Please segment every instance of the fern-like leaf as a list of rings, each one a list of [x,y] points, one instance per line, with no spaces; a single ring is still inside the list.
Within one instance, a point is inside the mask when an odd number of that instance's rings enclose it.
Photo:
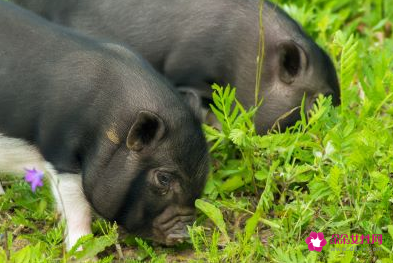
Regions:
[[[354,78],[356,66],[358,55],[358,40],[357,42],[352,34],[347,40],[344,35],[341,31],[338,31],[335,36],[334,43],[341,48],[340,69],[340,79],[341,95],[342,109],[346,109],[352,96],[353,99],[354,92],[349,90],[351,84]]]

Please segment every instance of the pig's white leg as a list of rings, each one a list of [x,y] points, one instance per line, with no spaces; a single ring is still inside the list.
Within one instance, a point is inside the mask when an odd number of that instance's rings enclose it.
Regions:
[[[73,247],[79,238],[83,236],[91,233],[91,210],[89,205],[83,192],[81,175],[77,174],[57,174],[51,167],[47,167],[47,169],[52,175],[52,191],[55,197],[57,204],[57,208],[58,210],[66,221],[66,247],[68,251]]]

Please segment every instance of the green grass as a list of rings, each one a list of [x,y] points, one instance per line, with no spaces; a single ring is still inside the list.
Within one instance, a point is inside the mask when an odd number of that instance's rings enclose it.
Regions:
[[[11,183],[6,188],[6,195],[0,197],[0,262],[41,262],[67,261],[73,258],[85,259],[97,254],[102,263],[122,258],[126,262],[150,261],[155,262],[178,261],[207,262],[393,262],[393,44],[392,33],[393,5],[390,0],[365,1],[333,0],[280,0],[280,5],[303,25],[308,33],[332,55],[339,73],[342,93],[342,106],[335,108],[331,107],[329,99],[320,98],[306,122],[306,115],[292,128],[280,134],[274,133],[262,137],[256,136],[251,120],[253,111],[245,112],[235,100],[235,89],[215,87],[215,111],[223,126],[222,132],[206,127],[206,134],[212,145],[212,171],[203,196],[195,205],[201,210],[198,220],[190,230],[191,242],[175,248],[163,248],[132,237],[120,234],[116,227],[99,220],[93,226],[95,237],[88,237],[81,241],[87,249],[81,252],[75,251],[65,252],[62,243],[63,224],[59,223],[58,215],[53,212],[49,190],[45,187],[34,194],[24,182]],[[330,244],[333,234],[346,235],[364,235],[383,234],[383,244]],[[310,252],[305,241],[311,231],[324,233],[327,244],[321,252]]]

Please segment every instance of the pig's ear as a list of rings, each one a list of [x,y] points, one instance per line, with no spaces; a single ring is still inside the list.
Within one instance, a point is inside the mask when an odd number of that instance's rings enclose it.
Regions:
[[[157,115],[151,112],[147,111],[140,111],[137,117],[128,134],[127,139],[127,147],[131,150],[136,151],[140,151],[146,146],[150,145],[155,142],[159,140],[164,136],[165,130],[165,125],[162,119]]]
[[[287,84],[291,84],[306,68],[308,63],[307,61],[307,57],[305,52],[299,45],[292,41],[287,41],[279,44],[278,48],[279,50],[279,77],[281,81]]]

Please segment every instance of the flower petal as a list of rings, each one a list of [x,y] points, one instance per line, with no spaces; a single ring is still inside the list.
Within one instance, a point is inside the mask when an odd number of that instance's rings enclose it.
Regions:
[[[314,247],[312,243],[309,243],[308,245],[309,251],[314,251]]]
[[[324,238],[324,234],[322,232],[318,232],[317,235],[319,240],[325,239]]]
[[[311,242],[312,238],[311,237],[307,237],[305,240],[306,244],[312,243]]]
[[[324,239],[323,238],[320,244],[321,247],[325,246],[327,243],[328,242]]]
[[[43,180],[44,174],[43,172],[38,170],[38,172],[35,168],[31,169],[33,170],[25,169],[26,172],[25,177],[25,181],[29,183],[30,183],[32,191],[35,192],[37,187],[39,187],[43,186]]]
[[[311,232],[310,235],[311,238],[312,236],[312,239],[317,239],[317,233],[315,232]]]
[[[323,247],[322,246],[320,247],[314,247],[314,250],[320,252],[321,252]]]
[[[32,192],[35,192],[36,191],[36,187],[38,187],[34,184],[31,184],[31,188]]]
[[[24,179],[25,179],[26,182],[30,182],[34,179],[29,175],[26,175]]]

